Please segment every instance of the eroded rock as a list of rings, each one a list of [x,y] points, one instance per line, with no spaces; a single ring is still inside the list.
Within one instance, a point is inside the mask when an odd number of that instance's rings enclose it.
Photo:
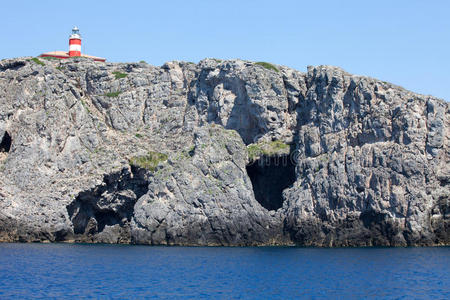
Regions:
[[[171,62],[159,67],[144,64],[102,63],[80,58],[58,61],[42,59],[44,66],[26,58],[0,61],[0,241],[67,241],[183,245],[313,245],[317,246],[416,245],[446,245],[450,244],[449,221],[450,170],[449,157],[449,104],[434,97],[419,95],[382,81],[349,74],[338,68],[327,66],[311,67],[304,73],[280,66],[269,68],[246,61],[205,59],[198,64]],[[138,168],[130,163],[133,157],[147,157],[149,152],[162,154],[166,159],[156,162],[150,169]],[[256,145],[274,145],[279,151],[264,148],[255,156],[250,150]],[[282,167],[275,164],[276,157],[284,157],[289,163]],[[254,165],[261,159],[267,159],[267,165]],[[117,77],[114,72],[127,75]]]

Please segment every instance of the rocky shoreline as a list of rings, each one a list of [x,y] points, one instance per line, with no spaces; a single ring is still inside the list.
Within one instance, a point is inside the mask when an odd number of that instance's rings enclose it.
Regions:
[[[102,63],[86,59],[50,60],[27,57],[0,61],[0,242],[69,242],[233,246],[247,245],[354,246],[427,246],[450,245],[449,219],[450,207],[449,103],[435,97],[416,94],[394,85],[368,77],[352,75],[337,67],[325,66],[309,67],[305,73],[282,66],[238,60],[205,59],[198,63],[170,62],[158,67],[143,63]]]

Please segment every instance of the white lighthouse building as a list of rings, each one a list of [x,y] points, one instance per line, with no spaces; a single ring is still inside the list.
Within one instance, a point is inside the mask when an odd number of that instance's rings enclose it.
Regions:
[[[88,55],[81,52],[81,35],[79,31],[78,27],[75,26],[72,30],[71,36],[70,34],[69,39],[69,52],[63,51],[59,51],[47,52],[40,55],[40,57],[51,57],[61,59],[66,59],[72,57],[81,57],[93,59],[95,61],[105,62],[106,60],[105,58]]]

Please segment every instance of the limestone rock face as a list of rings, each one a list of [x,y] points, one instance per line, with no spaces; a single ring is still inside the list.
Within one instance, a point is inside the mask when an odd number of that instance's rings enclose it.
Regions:
[[[360,246],[449,245],[450,184],[449,103],[431,96],[418,95],[388,83],[366,77],[351,75],[338,68],[328,66],[310,67],[305,74],[279,65],[274,68],[246,61],[205,59],[198,64],[173,62],[156,67],[143,63],[102,63],[80,58],[61,60],[19,58],[0,61],[0,241],[66,241],[179,245],[281,245]]]

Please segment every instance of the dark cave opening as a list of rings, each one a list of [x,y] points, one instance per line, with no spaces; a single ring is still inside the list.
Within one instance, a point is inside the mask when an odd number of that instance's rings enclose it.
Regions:
[[[8,132],[5,131],[5,132],[1,141],[0,146],[0,152],[9,152],[11,147],[12,141],[11,137]]]
[[[98,211],[94,214],[97,222],[97,228],[98,232],[102,232],[104,229],[106,225],[111,226],[117,224],[123,225],[122,219],[123,219],[120,215],[120,214],[110,210],[106,210],[104,211]],[[123,218],[124,217],[128,220],[130,219],[131,215],[130,211],[128,209],[128,213],[124,214]]]
[[[103,184],[79,193],[72,203],[67,206],[67,210],[74,229],[74,234],[95,234],[103,231],[106,226],[118,225],[123,228],[131,219],[134,213],[134,206],[137,200],[148,191],[148,183],[144,175],[146,174],[141,174],[139,170],[131,169],[131,172],[125,169],[121,172],[104,175]]]
[[[282,194],[283,190],[291,186],[296,181],[295,172],[295,165],[289,155],[281,156],[263,157],[246,166],[247,172],[251,180],[256,200],[265,208],[268,210],[276,210],[282,207],[284,198]]]

